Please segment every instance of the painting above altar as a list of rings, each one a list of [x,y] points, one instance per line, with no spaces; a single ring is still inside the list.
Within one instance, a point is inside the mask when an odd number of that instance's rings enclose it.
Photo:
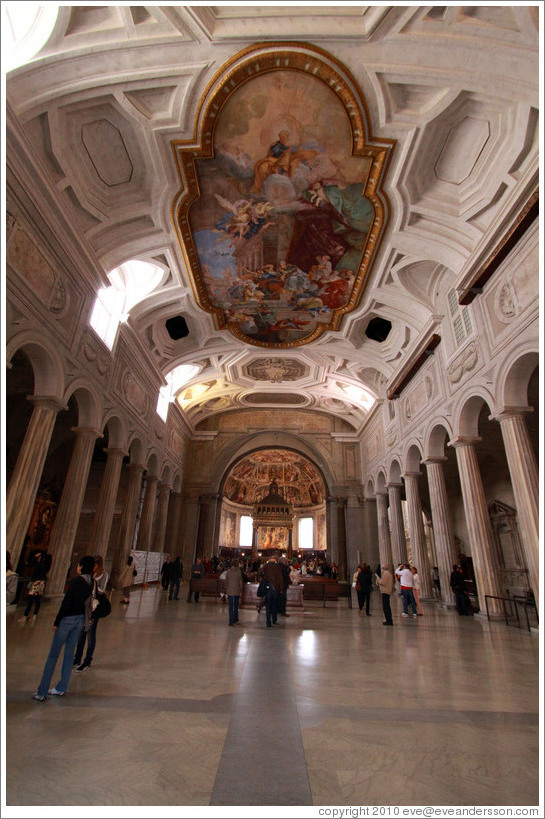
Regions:
[[[191,151],[178,142],[176,156],[196,195],[183,195],[175,219],[183,241],[200,306],[214,314],[218,327],[227,327],[235,336],[255,345],[270,347],[294,347],[314,339],[325,330],[338,329],[342,316],[357,306],[365,276],[384,223],[384,207],[375,190],[387,151],[373,150],[354,135],[362,116],[347,87],[323,80],[335,78],[332,68],[314,57],[311,66],[292,54],[290,68],[272,70],[262,57],[249,76],[229,75],[228,93],[222,85],[209,103],[202,127],[210,126],[211,150]]]

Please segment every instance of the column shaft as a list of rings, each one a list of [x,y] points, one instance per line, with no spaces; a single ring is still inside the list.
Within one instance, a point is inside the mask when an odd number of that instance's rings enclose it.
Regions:
[[[539,477],[537,461],[531,443],[525,418],[522,412],[514,413],[502,413],[497,419],[500,423],[513,490],[528,574],[529,583],[534,593],[537,605],[539,608]]]
[[[181,492],[171,492],[168,512],[167,527],[165,543],[165,551],[169,553],[173,556],[181,555],[182,551],[182,547],[179,543],[179,533],[182,509],[182,497]]]
[[[107,449],[107,460],[101,483],[97,505],[93,520],[89,542],[89,553],[95,556],[100,555],[104,558],[107,552],[110,533],[114,514],[124,453],[122,449]]]
[[[64,485],[61,498],[51,533],[50,550],[52,557],[52,564],[48,579],[47,588],[48,595],[62,595],[70,565],[75,537],[78,525],[96,438],[101,434],[97,430],[77,427],[73,430],[75,437],[75,443]]]
[[[128,465],[129,477],[125,500],[122,512],[118,537],[112,560],[112,585],[117,584],[117,578],[129,555],[133,544],[137,513],[142,481],[143,466],[139,464]]]
[[[494,541],[476,450],[474,443],[458,439],[450,444],[455,446],[472,559],[474,567],[481,614],[486,614],[486,606],[485,595],[502,596],[502,591],[499,583],[497,569],[494,560]],[[489,599],[489,612],[495,616],[502,616],[502,607],[500,601]]]
[[[444,604],[450,606],[455,606],[455,598],[450,585],[450,575],[453,565],[457,562],[453,527],[448,500],[442,459],[435,460],[429,459],[425,461],[427,472],[436,550],[437,554],[437,564],[441,587],[441,599]]]
[[[146,485],[142,509],[142,513],[138,532],[136,549],[139,551],[147,551],[150,549],[153,525],[155,514],[158,476],[148,476],[146,479]]]
[[[401,501],[401,484],[388,484],[388,490],[390,514],[392,551],[393,561],[396,569],[400,562],[407,563],[407,551],[402,508]]]
[[[165,538],[169,500],[170,500],[171,486],[163,483],[160,487],[158,500],[154,531],[153,543],[153,547],[152,551],[159,552],[163,552],[165,547]]]
[[[419,474],[406,473],[404,476],[406,493],[408,516],[408,522],[413,562],[417,567],[421,585],[421,594],[422,598],[432,599],[431,578],[431,572],[428,559],[422,514],[419,486]]]
[[[55,399],[32,397],[34,407],[6,494],[6,549],[10,552],[12,565],[16,568],[21,554],[24,537],[28,530],[36,497],[57,415],[62,406]]]
[[[376,492],[379,545],[380,561],[381,565],[393,566],[393,563],[388,513],[388,495],[384,492]]]

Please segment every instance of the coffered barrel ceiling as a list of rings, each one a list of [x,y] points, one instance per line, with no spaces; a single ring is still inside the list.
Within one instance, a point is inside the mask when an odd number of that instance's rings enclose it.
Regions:
[[[87,255],[81,265],[98,290],[113,269],[132,258],[149,261],[162,271],[152,291],[130,309],[128,325],[138,340],[137,348],[164,379],[178,365],[195,365],[194,377],[180,389],[178,405],[194,431],[208,417],[245,406],[295,407],[341,416],[356,434],[363,427],[373,402],[394,393],[414,360],[436,342],[449,291],[466,294],[480,268],[526,207],[538,184],[538,7],[485,5],[479,6],[62,6],[49,39],[34,60],[8,73],[5,102],[68,219],[76,226]],[[286,160],[268,153],[278,140],[290,149]],[[171,332],[182,318],[188,332]]]

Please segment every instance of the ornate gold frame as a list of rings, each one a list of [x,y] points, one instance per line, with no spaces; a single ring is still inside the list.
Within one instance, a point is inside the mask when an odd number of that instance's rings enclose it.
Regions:
[[[389,201],[382,187],[396,140],[372,137],[369,127],[369,117],[365,101],[354,78],[336,59],[318,47],[294,42],[259,43],[242,51],[234,57],[216,74],[207,87],[199,103],[193,140],[172,140],[171,146],[180,182],[180,188],[172,204],[171,217],[182,255],[187,265],[195,298],[202,309],[213,315],[217,329],[224,329],[227,325],[223,310],[211,304],[203,279],[198,257],[189,223],[189,209],[200,196],[195,160],[214,157],[214,133],[219,114],[230,95],[243,84],[262,74],[278,70],[303,72],[317,78],[334,91],[346,112],[352,133],[352,156],[369,157],[371,162],[364,189],[365,196],[372,202],[375,212],[375,219],[364,246],[361,265],[356,274],[350,298],[346,305],[334,309],[332,319],[329,325],[318,324],[309,335],[295,341],[271,343],[253,339],[238,328],[227,327],[233,334],[245,342],[256,346],[282,349],[300,346],[315,340],[326,330],[338,330],[343,316],[353,310],[360,300],[371,269],[371,263],[376,253],[389,220]]]

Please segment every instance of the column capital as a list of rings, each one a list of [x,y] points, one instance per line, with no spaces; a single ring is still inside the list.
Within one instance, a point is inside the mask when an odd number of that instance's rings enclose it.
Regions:
[[[125,450],[125,449],[113,447],[109,447],[104,449],[104,451],[108,455],[116,456],[119,457],[123,457],[129,453]]]
[[[59,398],[53,396],[27,395],[27,400],[34,405],[53,410],[57,412],[68,410],[68,406]]]
[[[456,449],[457,448],[474,446],[483,440],[480,436],[457,436],[448,442],[448,446],[451,446]]]
[[[405,471],[402,476],[404,479],[411,478],[417,478],[421,476],[423,474],[419,471]]]
[[[142,472],[143,472],[144,468],[144,464],[134,463],[130,463],[127,465],[127,469],[131,470],[136,472],[138,470]]]
[[[386,484],[387,489],[400,489],[400,491],[403,487],[403,483],[401,482],[398,483],[394,482],[390,482]]]
[[[167,490],[170,494],[171,488],[172,490],[172,485],[167,483],[161,483],[159,488],[159,492],[161,495],[161,493],[165,494]]]
[[[385,489],[379,490],[377,489],[375,492],[375,497],[388,497],[388,492],[386,488]]]
[[[489,420],[495,420],[500,423],[505,420],[514,417],[523,417],[527,414],[534,412],[534,408],[526,406],[524,407],[505,407],[497,413],[489,415]]]
[[[448,462],[447,456],[431,456],[421,460],[421,464],[427,466],[431,464],[440,464]]]

